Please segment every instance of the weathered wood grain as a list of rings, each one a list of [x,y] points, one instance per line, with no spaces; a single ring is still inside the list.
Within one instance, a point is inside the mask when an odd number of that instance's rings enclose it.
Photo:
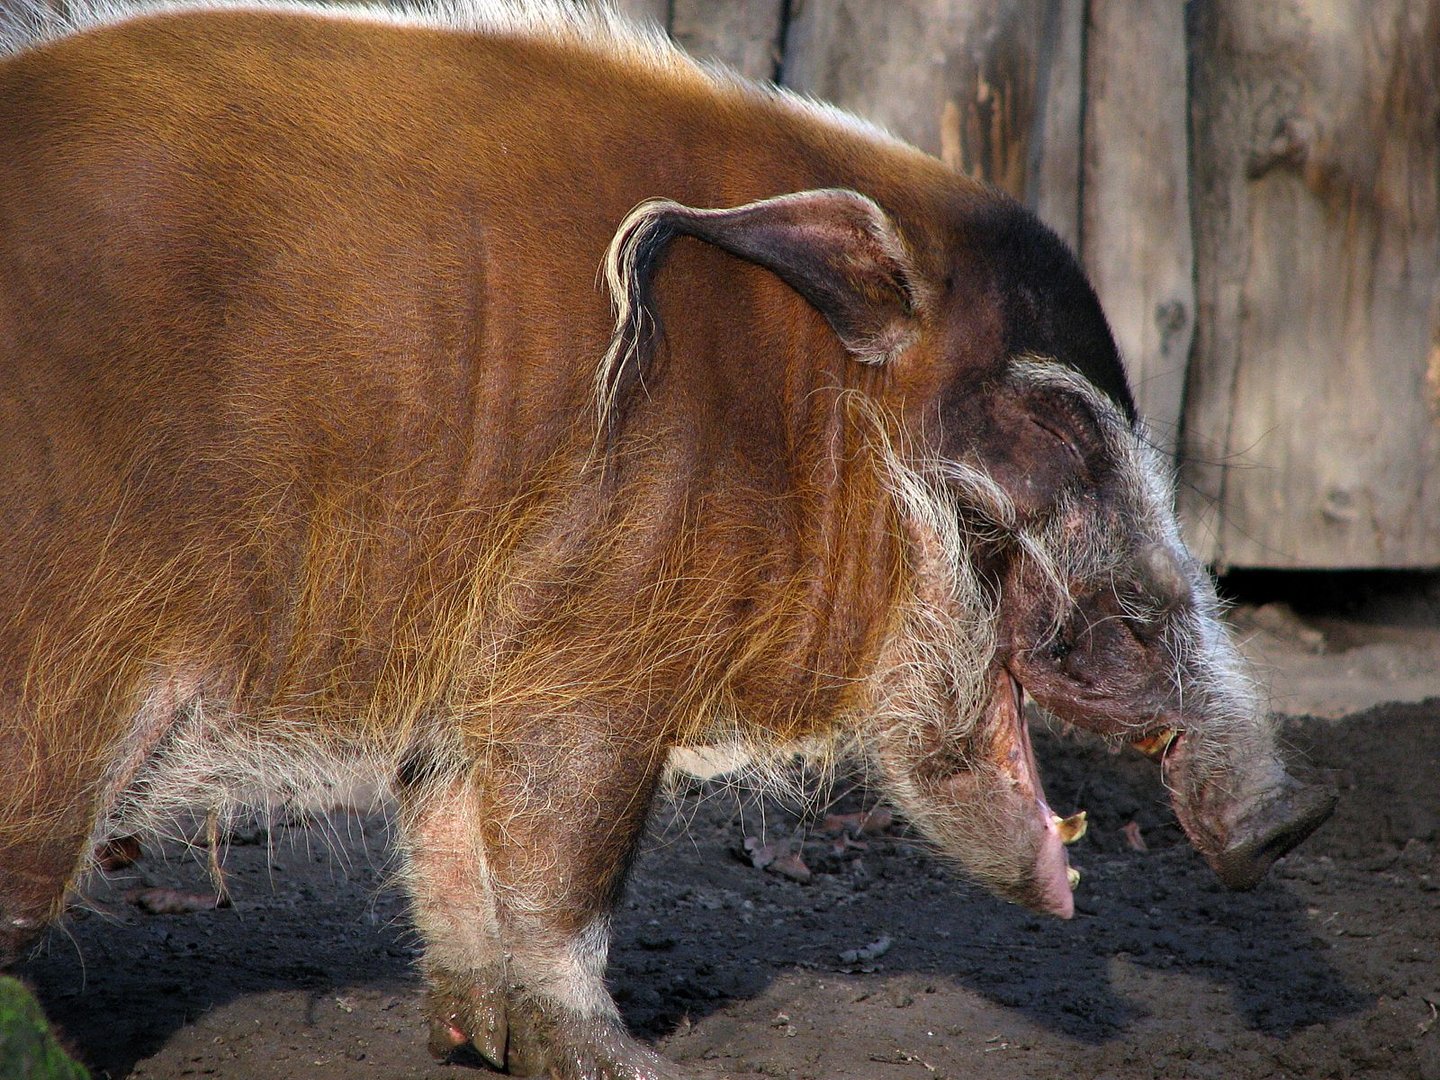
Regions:
[[[792,6],[782,75],[787,84],[855,111],[968,173],[986,178],[1017,195],[1024,194],[1030,138],[1034,128],[1038,48],[1048,4],[1042,0],[899,0],[881,5],[863,0],[805,0]]]
[[[1141,0],[1090,0],[1085,50],[1085,103],[1081,244],[1082,260],[1106,311],[1128,369],[1141,413],[1146,417],[1156,442],[1168,453],[1175,452],[1195,317],[1188,172],[1186,42],[1182,5]]]
[[[1036,134],[1030,140],[1025,202],[1077,253],[1081,247],[1081,218],[1080,189],[1084,124],[1084,0],[1055,0],[1044,5],[1036,61]]]
[[[1185,507],[1200,525],[1191,537],[1205,556],[1227,566],[1440,566],[1440,98],[1440,2],[1431,0],[1295,0],[1282,6],[1215,0],[1194,7],[1192,113],[1199,332],[1187,399],[1184,464]]]
[[[961,171],[996,184],[1022,200],[1074,248],[1079,248],[1084,0],[905,0],[884,4],[855,0],[805,0],[792,4],[783,65],[784,80],[792,86],[847,107],[940,157]]]

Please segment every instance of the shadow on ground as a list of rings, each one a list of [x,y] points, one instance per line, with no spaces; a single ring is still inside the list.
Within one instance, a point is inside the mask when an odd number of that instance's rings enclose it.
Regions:
[[[1204,1075],[1210,1061],[1237,1077],[1285,1067],[1299,1075],[1347,1074],[1366,1053],[1373,1075],[1412,1075],[1440,1032],[1418,1031],[1440,995],[1434,928],[1440,921],[1434,846],[1439,836],[1440,703],[1386,707],[1342,723],[1292,721],[1286,739],[1349,788],[1334,821],[1252,893],[1227,893],[1182,841],[1150,763],[1053,737],[1038,740],[1052,805],[1089,811],[1091,833],[1072,852],[1083,873],[1076,918],[1067,924],[1003,904],[958,881],[898,828],[841,850],[816,825],[767,805],[765,839],[793,838],[815,875],[807,885],[753,869],[736,857],[746,833],[759,833],[760,805],[691,794],[661,818],[618,917],[610,980],[629,1025],[682,1059],[709,1059],[734,1075],[867,1077],[882,1060],[900,1076],[1041,1076],[1064,1062],[1117,1076]],[[144,916],[121,899],[137,883],[204,889],[204,866],[183,851],[146,859],[94,890],[94,911],[77,912],[23,968],[48,1012],[101,1077],[463,1076],[426,1058],[413,940],[400,896],[384,885],[390,838],[383,818],[337,820],[323,840],[313,830],[277,829],[264,843],[232,846],[226,860],[236,906],[192,915]],[[886,938],[889,950],[865,961],[841,956]],[[1149,846],[1133,851],[1125,828]],[[863,805],[853,792],[840,808]]]

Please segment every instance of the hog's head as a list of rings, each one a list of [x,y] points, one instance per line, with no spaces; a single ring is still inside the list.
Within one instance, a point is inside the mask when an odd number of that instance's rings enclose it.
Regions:
[[[617,236],[608,270],[617,303],[617,338],[598,390],[603,410],[634,372],[624,367],[643,312],[643,268],[669,236],[686,233],[773,271],[823,314],[852,358],[883,374],[869,381],[856,416],[876,432],[871,442],[905,534],[911,585],[907,607],[877,665],[869,744],[890,792],[923,831],[974,876],[1006,897],[1068,917],[1074,907],[1063,844],[1081,825],[1051,813],[1041,789],[1022,707],[1025,693],[1065,722],[1135,745],[1159,758],[1177,813],[1190,839],[1229,886],[1246,888],[1329,815],[1334,795],[1297,785],[1277,757],[1275,731],[1220,620],[1213,585],[1179,539],[1168,470],[1149,445],[1103,312],[1071,254],[1056,237],[1010,200],[956,181],[952,197],[916,207],[900,192],[894,217],[867,197],[842,189],[800,192],[724,210],[698,210],[660,199],[639,206]]]
[[[1258,882],[1273,861],[1323,823],[1335,805],[1332,791],[1298,784],[1286,771],[1277,753],[1274,726],[1220,617],[1213,582],[1180,541],[1165,467],[1148,444],[1142,426],[1073,372],[1052,363],[1024,360],[1012,366],[1012,379],[1053,404],[1046,417],[1085,480],[1061,491],[1046,512],[1018,525],[1009,553],[998,558],[996,663],[1044,709],[1065,722],[1135,746],[1160,760],[1175,811],[1189,838],[1228,886],[1245,889]]]
[[[917,756],[913,734],[898,742],[909,774],[930,779],[920,790],[902,783],[908,805],[920,802],[922,822],[941,806],[962,825],[956,856],[983,880],[1022,902],[1068,916],[1072,901],[1059,890],[1066,868],[1060,844],[1075,827],[1051,812],[1041,793],[1021,705],[1025,693],[1063,722],[1131,744],[1159,759],[1176,813],[1192,843],[1231,888],[1253,887],[1274,861],[1325,821],[1335,804],[1334,792],[1294,781],[1278,757],[1274,726],[1220,618],[1213,582],[1182,543],[1173,508],[1173,482],[1135,412],[1120,360],[1097,300],[1068,251],[1048,230],[1012,206],[982,214],[950,270],[951,281],[984,268],[966,303],[940,304],[933,312],[940,367],[948,376],[922,441],[934,455],[914,462],[906,486],[931,505],[909,513],[912,531],[929,534],[946,557],[916,559],[918,577],[930,576],[929,600],[948,589],[948,602],[990,613],[991,648],[973,725],[958,725]],[[1012,858],[1001,874],[990,851],[1009,842]],[[976,308],[992,312],[989,334],[976,334]],[[961,523],[949,536],[930,523],[951,515]],[[989,821],[978,823],[964,804],[983,803]]]

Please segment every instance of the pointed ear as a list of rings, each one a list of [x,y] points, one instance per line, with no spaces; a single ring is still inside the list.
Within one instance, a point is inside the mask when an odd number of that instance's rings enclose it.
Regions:
[[[915,336],[918,298],[911,259],[892,221],[873,200],[848,189],[820,189],[774,197],[730,209],[695,209],[664,199],[649,200],[632,211],[616,235],[608,264],[611,289],[618,297],[635,284],[635,275],[675,233],[689,235],[772,271],[825,316],[847,350],[866,363],[882,363],[906,347]]]
[[[892,220],[873,200],[848,189],[818,189],[775,197],[729,209],[697,209],[666,199],[650,199],[632,210],[615,235],[606,258],[605,273],[616,315],[615,337],[599,375],[597,388],[602,421],[609,417],[623,391],[644,366],[645,323],[654,323],[649,286],[660,252],[676,234],[689,235],[770,270],[802,296],[825,317],[847,350],[864,363],[881,364],[905,349],[917,336],[920,293],[914,264]]]

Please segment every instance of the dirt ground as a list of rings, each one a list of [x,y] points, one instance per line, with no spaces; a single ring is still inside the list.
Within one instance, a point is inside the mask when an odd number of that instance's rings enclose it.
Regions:
[[[1056,736],[1036,735],[1048,794],[1056,810],[1087,809],[1091,828],[1071,854],[1083,873],[1075,919],[1067,924],[1003,904],[956,879],[909,838],[902,824],[847,842],[826,834],[823,819],[716,791],[689,793],[660,813],[619,915],[610,982],[631,1029],[670,1055],[735,1077],[856,1078],[1143,1078],[1440,1077],[1440,583],[1403,577],[1381,587],[1277,585],[1262,578],[1237,582],[1251,600],[1234,617],[1268,679],[1293,753],[1336,777],[1344,794],[1335,818],[1252,893],[1227,893],[1182,840],[1149,761]],[[144,915],[124,895],[145,886],[206,890],[205,851],[149,850],[137,865],[93,883],[87,908],[75,911],[23,968],[50,1015],[100,1078],[447,1078],[486,1075],[429,1060],[404,901],[391,883],[386,820],[338,815],[326,822],[233,835],[226,862],[234,906],[188,914]],[[796,852],[813,874],[807,883],[752,866],[743,849],[748,835]],[[863,792],[840,789],[834,810],[868,807]]]

